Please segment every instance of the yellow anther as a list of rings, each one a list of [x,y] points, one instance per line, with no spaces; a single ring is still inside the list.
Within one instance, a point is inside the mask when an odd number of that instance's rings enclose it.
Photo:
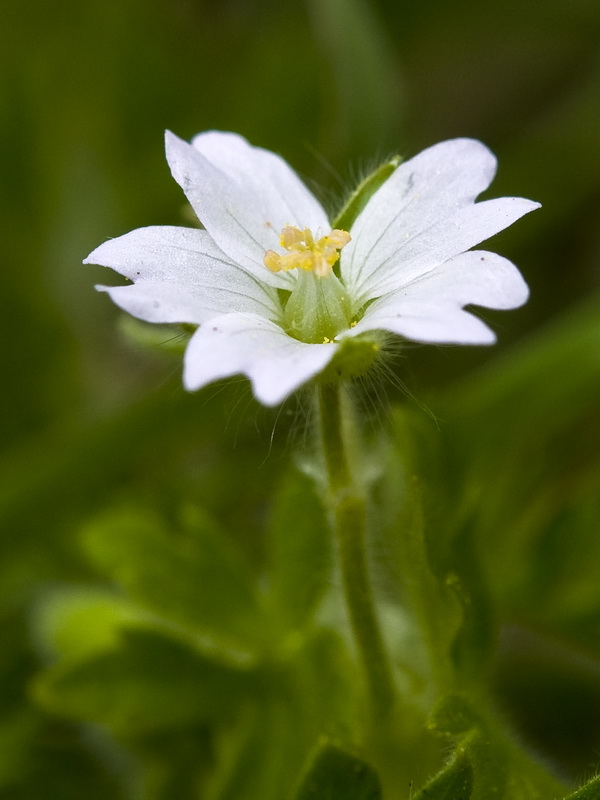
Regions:
[[[280,262],[280,256],[275,251],[271,250],[266,250],[263,261],[266,267],[271,271],[276,272],[281,269]]]
[[[284,226],[280,236],[280,246],[289,252],[281,255],[272,250],[267,250],[263,259],[266,267],[273,272],[284,270],[297,269],[312,271],[319,277],[325,277],[330,274],[332,268],[339,258],[339,251],[352,239],[348,232],[338,229],[334,229],[327,235],[315,241],[312,232],[307,227],[302,230],[295,226]]]
[[[290,226],[283,227],[280,237],[280,245],[287,250],[291,250],[295,247],[304,243],[305,237],[305,233],[296,227]]]
[[[327,237],[335,247],[340,249],[350,242],[351,238],[350,234],[346,231],[339,229],[333,229]]]

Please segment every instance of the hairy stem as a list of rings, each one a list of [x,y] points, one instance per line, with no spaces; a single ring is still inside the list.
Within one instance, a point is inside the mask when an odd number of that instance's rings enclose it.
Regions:
[[[393,708],[395,694],[386,652],[377,617],[369,573],[366,549],[366,530],[367,526],[365,497],[354,479],[349,458],[349,450],[343,416],[342,391],[339,384],[324,384],[319,387],[319,406],[320,432],[328,482],[328,498],[333,519],[340,561],[345,600],[355,640],[362,663],[375,717],[380,720],[384,716],[388,716]]]

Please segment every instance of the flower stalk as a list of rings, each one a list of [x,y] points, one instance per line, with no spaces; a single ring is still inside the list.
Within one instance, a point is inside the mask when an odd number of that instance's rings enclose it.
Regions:
[[[385,646],[377,618],[373,593],[369,573],[366,545],[367,520],[366,515],[366,499],[354,476],[350,463],[346,420],[344,419],[341,383],[325,383],[318,386],[319,403],[320,436],[327,477],[327,493],[339,557],[345,602],[355,641],[362,664],[372,705],[373,717],[379,723],[391,714],[396,696]]]

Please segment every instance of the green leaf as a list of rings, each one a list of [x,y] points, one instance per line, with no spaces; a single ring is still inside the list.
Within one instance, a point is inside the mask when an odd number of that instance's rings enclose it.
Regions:
[[[24,708],[11,715],[5,715],[0,724],[0,792],[19,781],[20,774],[26,767],[28,752],[31,748],[36,735],[42,726],[42,721],[38,718],[39,714],[29,708]]]
[[[432,714],[428,727],[439,734],[452,736],[463,735],[476,728],[481,727],[482,723],[481,715],[474,711],[472,702],[466,697],[456,693],[450,692],[440,699]]]
[[[169,729],[230,716],[253,686],[251,675],[208,660],[179,642],[149,631],[121,630],[119,645],[83,661],[66,659],[51,667],[40,675],[34,685],[35,696],[44,707],[60,715],[83,721],[104,724],[121,733],[138,733]]]
[[[382,792],[378,776],[374,769],[360,758],[345,751],[333,744],[325,742],[318,750],[307,772],[296,796],[296,800],[381,800]]]
[[[572,794],[567,795],[563,800],[600,800],[600,776],[597,776],[591,780]]]
[[[450,762],[420,791],[415,795],[414,800],[471,800],[473,786],[473,770],[465,748],[459,748]]]
[[[600,381],[600,295],[595,295],[523,342],[451,392],[437,409],[448,422],[442,431],[445,442],[445,480],[449,512],[452,498],[478,537],[475,544],[484,565],[487,586],[499,606],[510,607],[510,615],[541,629],[563,627],[571,639],[576,626],[588,627],[587,642],[591,642],[599,610],[597,584],[598,539],[597,535],[600,437],[596,422]]]
[[[208,635],[224,645],[254,647],[269,638],[270,629],[261,615],[260,602],[249,572],[231,541],[221,534],[206,517],[198,512],[191,512],[180,529],[168,528],[162,519],[148,511],[133,508],[110,513],[93,523],[84,533],[83,540],[86,551],[99,568],[119,584],[140,604],[173,622],[193,628],[197,633]]]
[[[524,750],[520,742],[514,741],[503,721],[496,717],[484,695],[478,699],[455,693],[450,693],[438,703],[429,726],[432,730],[457,740],[455,758],[464,764],[467,759],[471,769],[471,800],[545,800],[562,797],[564,785]],[[443,785],[442,777],[444,770],[437,777]],[[447,768],[453,773],[451,761]]]
[[[288,473],[278,490],[268,531],[271,555],[272,573],[270,599],[290,627],[301,627],[308,622],[324,592],[330,584],[332,567],[331,536],[323,508],[316,494],[313,481],[295,469]]]
[[[31,630],[34,642],[43,659],[52,663],[60,659],[67,659],[71,662],[82,661],[103,652],[112,650],[119,646],[124,629],[134,629],[176,639],[204,656],[215,657],[218,662],[225,662],[236,668],[247,668],[249,663],[248,654],[227,650],[196,636],[190,636],[189,629],[175,625],[171,621],[152,613],[113,590],[95,587],[69,587],[50,591],[42,595],[32,615]]]
[[[431,529],[439,536],[444,530],[429,519],[431,505],[435,505],[432,489],[423,485],[420,479],[414,477],[419,471],[413,450],[420,449],[412,419],[398,411],[396,419],[395,451],[390,453],[381,493],[381,507],[396,509],[390,520],[385,522],[386,532],[385,544],[390,553],[389,566],[393,571],[390,579],[400,584],[402,592],[401,601],[416,632],[414,653],[419,652],[419,660],[439,687],[451,686],[454,679],[454,669],[451,657],[451,649],[462,624],[464,615],[459,599],[448,584],[444,572],[440,575],[432,561],[428,539]]]
[[[278,664],[262,678],[268,690],[258,703],[244,709],[235,727],[226,729],[215,740],[214,753],[216,768],[206,795],[207,800],[247,800],[254,797],[263,800],[279,800],[292,797],[306,766],[307,756],[324,735],[342,730],[348,735],[360,728],[360,696],[350,684],[356,680],[352,664],[338,634],[327,630],[317,629],[293,638],[304,639],[303,645],[284,666]]]
[[[206,800],[204,792],[204,778],[214,764],[213,729],[209,726],[200,725],[178,730],[170,729],[147,735],[133,742],[129,738],[125,744],[129,752],[133,752],[136,756],[138,768],[135,797],[151,800],[198,800],[199,796]],[[131,790],[127,797],[131,798]]]
[[[125,800],[132,797],[124,785],[131,786],[128,759],[117,745],[111,743],[103,747],[99,745],[100,736],[88,728],[84,734],[70,723],[62,723],[37,710],[25,708],[16,715],[7,716],[0,724],[0,799],[5,800],[33,800],[38,797],[47,800],[104,800]]]
[[[290,786],[300,771],[305,754],[314,738],[307,743],[302,699],[298,698],[279,698],[271,685],[271,690],[263,702],[247,709],[237,726],[224,732],[215,742],[215,753],[216,769],[209,784],[206,800],[246,800],[253,797],[262,800],[279,800],[290,795]]]

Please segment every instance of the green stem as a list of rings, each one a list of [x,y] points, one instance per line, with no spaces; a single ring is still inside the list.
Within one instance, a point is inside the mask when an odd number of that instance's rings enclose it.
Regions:
[[[354,636],[363,666],[376,720],[390,714],[394,704],[395,692],[384,644],[377,618],[369,574],[366,547],[366,504],[365,497],[356,484],[350,467],[343,415],[341,391],[339,384],[321,384],[319,391],[320,432],[328,482],[328,496],[333,517],[341,568],[344,595]]]

